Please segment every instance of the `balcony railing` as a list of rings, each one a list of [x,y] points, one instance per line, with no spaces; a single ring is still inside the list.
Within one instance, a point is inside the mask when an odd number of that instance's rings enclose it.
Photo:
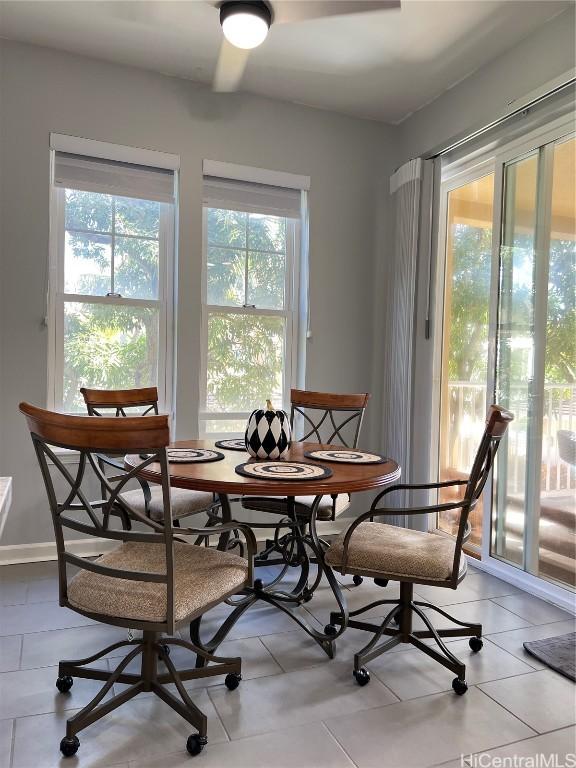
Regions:
[[[484,425],[487,406],[485,385],[451,380],[448,385],[449,407],[449,435],[444,437],[441,460],[442,466],[466,473],[470,470]],[[546,384],[544,390],[542,444],[542,493],[553,494],[576,489],[576,471],[559,457],[557,436],[558,429],[576,431],[576,385]],[[508,435],[508,488],[510,493],[524,493],[525,467],[528,418],[528,405],[525,386],[511,387],[509,406],[516,416]]]

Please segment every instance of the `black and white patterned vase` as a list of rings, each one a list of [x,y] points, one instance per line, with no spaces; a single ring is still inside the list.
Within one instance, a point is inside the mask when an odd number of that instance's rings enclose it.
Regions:
[[[285,457],[290,447],[291,441],[291,430],[289,418],[286,412],[281,410],[274,410],[269,400],[267,410],[260,409],[253,411],[249,418],[245,435],[245,444],[247,452],[252,456],[259,459],[281,459]]]

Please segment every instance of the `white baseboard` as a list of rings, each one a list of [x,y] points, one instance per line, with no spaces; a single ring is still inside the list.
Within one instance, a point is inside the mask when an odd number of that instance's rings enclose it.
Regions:
[[[56,543],[52,541],[29,544],[11,545],[0,546],[0,566],[7,565],[46,561],[52,561],[57,559]],[[97,556],[113,549],[118,546],[118,542],[112,540],[99,538],[88,538],[76,540],[68,540],[67,545],[67,551],[78,556],[85,557]],[[350,524],[350,519],[341,518],[337,520],[318,524],[319,533],[323,536],[330,536],[338,533]],[[253,528],[258,542],[264,541],[271,536],[271,529]]]

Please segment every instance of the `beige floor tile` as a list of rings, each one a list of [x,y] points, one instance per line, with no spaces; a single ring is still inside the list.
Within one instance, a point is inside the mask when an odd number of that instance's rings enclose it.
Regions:
[[[455,618],[466,622],[481,623],[483,627],[483,634],[498,632],[515,629],[525,626],[530,626],[529,622],[495,603],[491,600],[479,600],[446,606],[445,611]],[[435,628],[456,627],[450,621],[434,611],[426,610]]]
[[[405,654],[385,654],[367,664],[368,670],[383,682],[401,699],[409,699],[450,690],[455,675],[450,671],[417,649],[412,649]],[[469,686],[482,682],[500,679],[532,672],[532,668],[507,652],[485,640],[483,649],[478,654],[471,651],[467,640],[459,640],[450,644],[449,650],[466,665],[466,680]]]
[[[377,680],[362,689],[354,683],[349,665],[334,660],[332,664],[260,679],[244,681],[236,691],[230,692],[219,687],[207,689],[230,737],[234,739],[289,727],[320,721],[344,712],[351,713],[396,702],[396,697]]]
[[[262,641],[270,651],[274,657],[286,672],[332,663],[328,656],[312,638],[304,632],[297,631],[265,636]],[[335,658],[340,662],[348,663],[352,667],[354,653],[361,649],[370,640],[370,634],[354,629],[347,629],[343,635],[336,640],[336,651]]]
[[[576,621],[571,620],[544,625],[526,627],[521,629],[487,635],[489,640],[505,650],[521,659],[535,669],[545,669],[548,667],[526,652],[523,646],[523,642],[548,638],[562,635],[571,632],[576,631]]]
[[[27,595],[28,585],[26,582],[14,581],[9,581],[5,582],[0,582],[0,605],[4,606],[17,605],[25,603]]]
[[[31,605],[20,605],[8,606],[0,608],[0,636],[31,633],[42,631],[94,624],[92,620],[66,608],[61,607],[55,603],[39,603]]]
[[[353,764],[336,741],[322,724],[312,724],[291,729],[283,730],[218,744],[208,744],[201,757],[202,768],[223,768],[227,766],[234,768],[309,768],[353,768]],[[156,760],[132,763],[130,768],[190,768],[190,756],[183,752],[167,756],[160,761]]]
[[[46,561],[0,566],[0,581],[20,581],[27,582],[33,580],[57,577],[58,569],[57,561],[53,561]]]
[[[129,758],[139,765],[145,758],[153,761],[158,757],[158,766],[164,766],[165,755],[184,748],[188,737],[195,730],[167,705],[156,697],[150,698],[137,697],[79,733],[80,747],[76,757],[72,760],[62,758],[59,751],[59,743],[65,732],[65,722],[70,712],[17,719],[14,745],[13,768],[107,768],[125,763]],[[210,743],[216,744],[228,739],[205,690],[193,692],[192,700],[208,716],[208,735]]]
[[[122,628],[98,624],[92,624],[87,626],[58,630],[54,630],[27,634],[23,636],[22,660],[21,669],[51,666],[62,660],[71,660],[87,657],[116,642],[127,639],[127,631]],[[122,648],[113,652],[112,656],[123,655],[127,652]]]
[[[524,593],[519,594],[493,598],[493,602],[520,616],[524,619],[535,625],[552,623],[558,621],[565,621],[574,617],[571,614],[545,601]]]
[[[7,719],[5,720],[0,720],[0,765],[6,768],[10,765],[12,747],[13,725],[13,719]]]
[[[298,628],[297,624],[285,613],[273,606],[258,602],[246,610],[246,611],[231,629],[226,639],[229,640],[260,636],[293,630]],[[225,605],[220,605],[210,611],[203,617],[201,627],[201,638],[205,640],[211,637],[219,628],[230,611],[229,607]],[[292,612],[317,628],[321,625],[303,608],[296,608]],[[184,628],[181,632],[186,635]]]
[[[327,720],[326,725],[356,765],[361,768],[420,768],[456,758],[461,754],[479,751],[533,735],[533,731],[476,688],[471,688],[465,696],[460,697],[453,693],[445,693],[402,702],[390,706],[352,714],[346,713],[337,718]],[[371,688],[373,681],[365,688]]]
[[[439,606],[474,601],[507,595],[517,594],[521,591],[506,582],[493,576],[475,571],[469,573],[455,590],[423,585],[415,585],[415,591],[421,598]]]
[[[59,584],[57,578],[48,578],[29,582],[26,603],[58,602],[59,598]]]
[[[543,765],[541,755],[548,761],[553,756],[557,758],[556,765],[569,765],[568,758],[576,752],[576,728],[569,727],[564,729],[551,732],[495,749],[491,749],[484,753],[480,753],[485,765],[495,765],[498,760],[500,765],[521,765],[520,760],[524,758],[524,764],[528,764],[527,758],[539,759]],[[462,763],[460,759],[444,763],[435,768],[462,768]],[[471,755],[466,755],[464,765],[473,765],[474,761]],[[478,752],[475,757],[478,765],[479,757]]]
[[[0,637],[0,672],[5,672],[19,669],[20,663],[20,657],[22,645],[22,636],[7,636],[5,637]]]
[[[372,580],[367,580],[357,587],[346,589],[343,593],[349,611],[354,611],[367,606],[372,603],[387,599],[396,601],[399,597],[399,582],[391,582],[384,588],[375,585]],[[339,610],[337,601],[333,593],[329,588],[324,588],[319,594],[315,594],[310,602],[304,603],[304,607],[323,625],[328,623],[330,612]],[[362,614],[362,618],[369,618],[383,616],[392,608],[380,605],[370,609]]]
[[[0,719],[7,718],[15,718],[44,713],[67,710],[85,706],[98,692],[103,685],[100,681],[81,679],[75,680],[72,690],[66,694],[61,694],[57,689],[55,684],[58,676],[58,667],[43,667],[45,668],[11,672],[7,672],[0,675]]]
[[[242,661],[242,679],[245,680],[282,673],[282,669],[275,660],[259,638],[247,638],[238,640],[226,641],[218,648],[217,655],[223,657],[240,657]],[[181,647],[172,646],[170,657],[177,669],[183,669],[194,668],[196,655]],[[224,685],[224,675],[209,677],[185,681],[185,687],[189,690]],[[140,657],[129,664],[125,671],[135,673],[140,673]],[[116,684],[115,692],[116,694],[126,686]],[[115,659],[110,661],[110,667],[121,659]],[[142,696],[154,696],[153,692],[140,694]],[[159,664],[159,670],[165,671],[164,664]],[[169,688],[174,692],[175,686]]]
[[[481,684],[480,689],[539,733],[576,724],[576,687],[573,682],[550,670],[542,670],[513,678]]]

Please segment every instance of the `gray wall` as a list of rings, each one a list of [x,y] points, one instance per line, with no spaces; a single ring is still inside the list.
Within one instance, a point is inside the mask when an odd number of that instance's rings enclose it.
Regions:
[[[401,155],[398,159],[398,164],[441,146],[445,146],[452,137],[483,126],[504,113],[509,102],[525,95],[575,66],[575,5],[542,25],[537,31],[497,58],[474,73],[427,106],[416,112],[399,126]]]
[[[376,200],[381,180],[387,178],[396,154],[393,129],[371,122],[243,94],[219,96],[193,83],[46,49],[4,41],[1,45],[3,61],[1,117],[2,143],[2,282],[1,318],[3,386],[0,403],[2,456],[1,474],[14,475],[14,502],[1,545],[48,541],[53,539],[38,471],[18,403],[23,400],[42,405],[46,403],[47,332],[44,326],[49,212],[48,148],[50,131],[175,153],[181,156],[179,260],[177,427],[179,437],[197,435],[201,255],[201,194],[203,157],[310,175],[310,293],[313,338],[308,342],[306,380],[307,387],[337,391],[369,391],[372,383],[372,279],[374,268],[376,216],[386,203]],[[371,444],[369,417],[364,439]]]
[[[400,156],[397,164],[448,145],[452,138],[461,136],[486,125],[506,113],[506,104],[525,95],[576,67],[575,10],[574,6],[542,25],[539,30],[447,92],[400,125]],[[426,339],[424,331],[428,294],[428,263],[425,245],[429,240],[429,198],[424,198],[422,204],[415,323],[415,363],[413,405],[413,433],[411,479],[416,482],[430,473],[430,443],[422,437],[434,433],[432,421],[436,416],[432,396],[434,338]],[[552,113],[552,107],[544,104],[525,120],[517,120],[491,135],[493,139],[502,136],[529,130],[527,123],[544,118],[536,117],[537,112]],[[574,105],[573,92],[554,99],[555,109]],[[434,232],[432,254],[432,287],[435,283],[436,232]],[[431,312],[442,311],[439,302],[432,289]]]

